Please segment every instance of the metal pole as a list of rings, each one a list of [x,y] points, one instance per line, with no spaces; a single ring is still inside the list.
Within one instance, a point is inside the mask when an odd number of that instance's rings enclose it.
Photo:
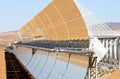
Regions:
[[[110,41],[110,58],[109,59],[111,63],[112,53],[112,40],[113,42],[112,38]]]
[[[88,75],[88,79],[92,79],[90,77],[90,69],[89,67]]]
[[[108,49],[108,43],[109,43],[108,39],[106,39],[106,49]],[[108,53],[107,51],[106,58],[106,62],[108,62]]]
[[[114,59],[117,60],[117,41],[114,45]]]
[[[20,32],[19,31],[17,32],[22,42],[23,42],[23,38]]]
[[[95,65],[96,63],[95,72],[95,79],[98,79],[97,72],[98,74],[97,70],[98,66],[97,68],[97,58],[96,56],[96,60]]]
[[[105,39],[102,39],[102,43],[104,46],[105,48]],[[104,58],[103,57],[102,62],[104,62]]]
[[[118,41],[118,58],[119,68],[120,70],[120,43],[119,45],[120,41],[119,39]]]
[[[91,71],[90,65],[91,63],[91,56],[89,56],[89,63],[88,74],[88,79],[91,79],[91,73],[90,75]]]

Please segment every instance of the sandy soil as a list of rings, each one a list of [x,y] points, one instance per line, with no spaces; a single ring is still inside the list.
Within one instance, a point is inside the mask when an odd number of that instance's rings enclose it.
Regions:
[[[15,32],[8,32],[4,33],[0,33],[0,79],[6,79],[6,67],[5,58],[4,49],[9,43],[14,41],[14,40],[13,36]]]
[[[0,46],[0,79],[6,79],[6,69],[5,60],[4,47],[2,46]]]
[[[106,78],[107,79],[120,79],[120,69],[119,69],[115,71]]]

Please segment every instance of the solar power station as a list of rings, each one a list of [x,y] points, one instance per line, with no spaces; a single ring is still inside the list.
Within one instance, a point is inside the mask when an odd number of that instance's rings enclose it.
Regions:
[[[18,71],[14,71],[14,73],[15,74],[11,76],[9,75],[13,72],[7,72],[8,76],[7,74],[8,79],[62,79],[105,79],[109,73],[110,73],[120,68],[120,34],[119,34],[114,31],[107,25],[98,18],[87,8],[82,4],[80,0],[51,0],[51,2],[39,13],[31,20],[13,35],[14,42],[6,48],[6,50],[10,55],[6,55],[6,60],[7,58],[8,57],[15,58],[17,59],[13,61],[18,61],[22,66],[27,73],[28,73],[27,76],[21,76]],[[18,63],[14,66],[19,69],[20,68],[21,68]],[[22,73],[22,75],[27,75],[23,73]],[[15,78],[15,75],[17,75],[17,78]],[[10,70],[10,68],[7,69]]]

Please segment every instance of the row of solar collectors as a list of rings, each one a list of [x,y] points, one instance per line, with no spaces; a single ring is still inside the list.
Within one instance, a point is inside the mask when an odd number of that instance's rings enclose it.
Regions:
[[[49,52],[45,51],[37,50],[35,54],[32,54],[32,50],[30,48],[18,47],[14,52],[14,53],[16,56],[21,62],[35,78],[36,79],[84,79],[84,77],[85,77],[88,65],[88,60],[90,59],[86,56],[84,56],[72,54],[71,55],[67,53],[61,53]]]

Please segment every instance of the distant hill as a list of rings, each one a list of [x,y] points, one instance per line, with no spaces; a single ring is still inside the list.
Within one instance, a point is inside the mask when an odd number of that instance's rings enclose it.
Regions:
[[[116,30],[120,30],[120,23],[116,22],[109,22],[107,23],[106,23],[111,29]]]
[[[9,43],[14,42],[15,36],[14,38],[16,31],[11,31],[13,32],[6,32],[0,33],[0,45],[7,45]]]

